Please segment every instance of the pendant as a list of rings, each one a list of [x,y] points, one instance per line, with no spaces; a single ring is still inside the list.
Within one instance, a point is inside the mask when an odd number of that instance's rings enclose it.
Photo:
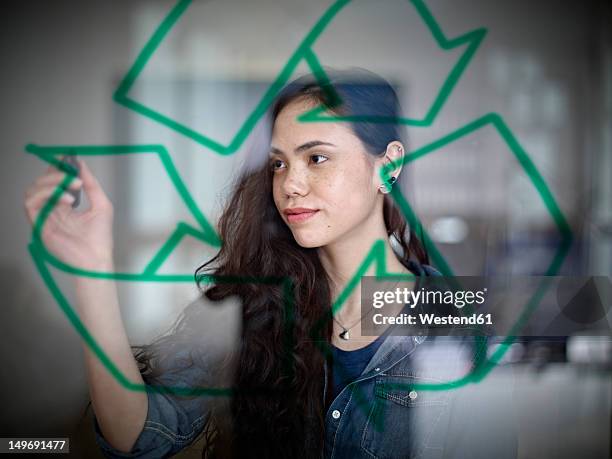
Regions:
[[[339,337],[345,340],[349,340],[350,339],[349,330],[345,329],[339,335]]]

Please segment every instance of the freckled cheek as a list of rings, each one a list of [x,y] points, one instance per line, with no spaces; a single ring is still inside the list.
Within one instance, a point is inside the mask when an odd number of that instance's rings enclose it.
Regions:
[[[324,200],[327,209],[335,211],[342,207],[342,203],[344,198],[345,187],[342,181],[331,178],[326,179],[318,179],[314,185],[318,195]]]
[[[272,188],[272,194],[273,200],[277,209],[278,210],[282,202],[282,194],[280,188],[280,183],[274,182]]]
[[[318,188],[321,196],[324,200],[326,207],[325,232],[332,232],[338,229],[342,229],[354,219],[356,215],[364,208],[364,193],[367,191],[366,184],[359,180],[343,175],[325,180],[321,180]]]

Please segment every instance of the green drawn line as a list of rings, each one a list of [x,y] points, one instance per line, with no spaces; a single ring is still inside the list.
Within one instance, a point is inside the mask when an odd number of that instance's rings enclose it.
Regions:
[[[554,276],[558,271],[572,244],[572,231],[544,180],[531,160],[500,116],[494,113],[490,113],[429,144],[409,153],[400,161],[395,161],[382,168],[380,173],[382,182],[387,184],[390,173],[401,165],[407,164],[489,125],[495,128],[507,145],[533,184],[545,205],[561,235],[561,242],[551,263],[546,270],[546,276]],[[475,364],[470,373],[460,378],[446,382],[426,383],[396,383],[391,386],[404,390],[431,390],[436,391],[457,389],[471,383],[477,383],[483,380],[501,360],[539,304],[551,284],[545,277],[529,300],[509,332],[490,357],[486,359],[486,340],[477,340],[474,355]],[[391,195],[411,227],[421,233],[428,247],[429,255],[445,276],[454,276],[452,270],[428,235],[400,190],[397,186],[392,189]],[[347,286],[332,307],[332,314],[336,314],[355,288],[359,280],[372,263],[376,263],[376,275],[385,275],[379,269],[386,266],[384,245],[382,241],[377,241]],[[353,395],[357,395],[360,400],[367,400],[366,394],[361,393],[364,389],[357,383],[359,379],[354,382]],[[319,347],[325,356],[332,351],[328,343],[320,343]],[[378,419],[373,419],[373,427],[379,430],[383,428]],[[315,332],[326,324],[321,321],[315,328]],[[366,410],[367,404],[358,404],[362,409]]]
[[[382,123],[393,123],[419,127],[426,127],[432,124],[444,104],[480,45],[487,33],[487,29],[482,28],[467,33],[454,39],[450,40],[444,35],[436,21],[422,0],[410,0],[431,32],[439,47],[445,51],[449,51],[461,46],[467,45],[466,49],[447,77],[433,103],[423,119],[416,119],[401,117],[373,116],[369,115],[349,116],[328,115],[326,107],[322,106],[316,107],[297,118],[301,121],[313,122],[318,121],[325,121],[332,122],[336,121]]]
[[[569,225],[540,173],[501,117],[495,113],[490,113],[425,146],[414,151],[404,157],[400,164],[407,164],[447,145],[466,135],[489,125],[495,128],[507,145],[525,172],[543,201],[546,208],[550,214],[561,236],[561,241],[553,259],[546,271],[546,276],[554,276],[559,270],[562,263],[570,248],[573,236]],[[416,383],[405,386],[413,388],[435,390],[444,390],[460,387],[468,383],[481,381],[501,359],[529,318],[538,306],[550,283],[544,278],[540,285],[523,310],[507,336],[488,360],[484,360],[473,372],[463,378],[442,384]],[[393,188],[391,194],[397,204],[409,223],[411,227],[422,227],[413,210],[398,188]],[[398,160],[381,169],[381,179],[386,182],[390,172],[399,166]],[[429,248],[430,254],[434,260],[443,260],[442,256],[433,243]],[[453,276],[451,268],[447,265],[440,269],[445,276]],[[423,235],[427,234],[423,229]]]
[[[26,152],[36,155],[44,161],[55,165],[64,164],[56,158],[63,155],[100,156],[154,153],[159,157],[164,168],[174,187],[193,217],[200,226],[202,230],[195,229],[185,222],[180,222],[176,230],[164,244],[145,269],[143,275],[152,276],[148,281],[156,281],[160,280],[159,276],[155,276],[155,272],[166,260],[170,254],[173,247],[176,247],[185,234],[191,235],[212,246],[219,247],[221,243],[219,238],[215,231],[198,207],[181,178],[167,150],[161,145],[82,146],[40,146],[29,143],[26,147]],[[55,257],[43,247],[45,258],[58,268],[75,274],[122,280],[148,280],[128,273],[104,273],[93,271],[82,270],[64,263]],[[33,228],[33,234],[40,241],[40,234],[49,214],[56,203],[49,200],[37,218]],[[70,173],[67,177],[68,181],[59,185],[56,189],[56,194],[60,195],[73,179],[74,175]],[[164,281],[170,281],[173,277],[163,276]]]
[[[156,272],[170,255],[175,248],[180,244],[184,236],[189,235],[205,243],[207,242],[204,233],[196,230],[184,222],[179,222],[175,230],[171,236],[162,247],[145,268],[142,274],[152,274]]]
[[[130,381],[112,361],[89,332],[75,311],[61,291],[45,264],[45,255],[41,246],[32,241],[28,247],[33,260],[45,284],[71,324],[96,356],[120,385],[129,390],[143,392],[147,391],[186,396],[206,395],[219,396],[233,395],[235,388],[201,387],[176,387],[164,385],[141,384]],[[269,284],[273,281],[277,283],[281,282],[285,292],[291,292],[292,296],[293,284],[287,279],[282,280],[267,278],[261,278],[261,283]],[[285,304],[287,316],[293,316],[293,303],[290,298]],[[219,283],[228,282],[233,283],[234,279],[222,279],[217,276],[214,281]],[[248,283],[258,283],[257,279],[249,278]],[[193,282],[193,278],[183,280],[185,282]],[[290,327],[292,323],[288,322],[286,328]],[[253,392],[257,392],[256,388]]]
[[[494,127],[506,143],[540,195],[561,236],[561,242],[552,261],[546,271],[546,276],[554,276],[558,271],[571,245],[572,233],[568,223],[541,175],[525,151],[513,135],[499,114],[492,113],[484,116],[431,143],[408,154],[400,162],[395,161],[381,169],[381,180],[386,183],[390,172],[403,164],[407,164],[447,145],[469,134],[489,125]],[[392,188],[391,194],[411,228],[419,228],[428,244],[429,254],[445,276],[454,276],[453,272],[429,237],[399,188]],[[506,339],[491,358],[489,363],[498,363],[507,348],[514,340],[515,336],[533,312],[546,290],[549,282],[543,282],[528,303]],[[384,245],[375,245],[358,270],[356,277],[362,275],[372,262],[384,259]],[[472,381],[469,375],[463,379],[443,384],[419,384],[417,388],[436,390],[459,386]],[[335,314],[350,295],[357,283],[353,278],[332,309]],[[481,380],[493,367],[488,365],[485,372],[481,367],[475,374]]]
[[[231,155],[237,151],[259,120],[265,113],[278,93],[303,59],[320,82],[328,79],[312,48],[317,39],[336,16],[352,0],[338,0],[325,12],[305,37],[260,101],[245,121],[228,145],[224,145],[130,98],[128,93],[148,62],[164,39],[190,4],[191,0],[180,0],[157,28],[118,87],[113,96],[116,102],[177,132],[221,155]],[[396,117],[357,116],[349,117],[324,115],[325,107],[316,107],[301,115],[297,119],[305,122],[326,121],[367,121],[377,123],[386,123],[391,122],[419,127],[426,127],[432,124],[474,55],[488,30],[483,28],[472,31],[453,39],[447,39],[433,16],[422,0],[410,0],[440,48],[447,52],[462,46],[467,47],[447,77],[423,119]]]
[[[164,282],[178,282],[193,281],[192,275],[160,275],[155,272],[184,235],[189,234],[211,243],[216,237],[216,246],[220,243],[214,232],[191,198],[175,170],[165,149],[159,145],[86,147],[38,147],[30,145],[25,149],[66,172],[67,176],[43,208],[34,226],[30,251],[43,279],[73,325],[120,384],[129,389],[144,390],[143,386],[131,384],[117,369],[96,344],[75,315],[44,266],[44,260],[64,271],[84,276],[113,279]],[[75,171],[55,158],[58,154],[125,154],[127,149],[131,153],[158,152],[171,179],[204,232],[192,228],[181,222],[171,237],[152,260],[142,274],[120,273],[103,273],[78,269],[63,263],[47,252],[39,238],[42,225],[64,190],[74,177]],[[230,145],[224,146],[130,99],[127,93],[158,46],[189,5],[190,1],[180,0],[155,32],[114,94],[115,101],[165,125],[220,154],[231,154],[237,150],[278,92],[285,84],[301,60],[305,60],[319,81],[325,81],[327,77],[311,48],[316,39],[335,16],[351,0],[335,2],[305,38],[244,124]],[[550,276],[558,271],[571,245],[571,231],[547,186],[526,153],[520,146],[499,115],[489,114],[442,138],[406,156],[405,163],[415,160],[465,135],[489,124],[493,125],[504,139],[538,191],[562,236],[562,242],[547,272]],[[466,50],[450,73],[423,120],[400,118],[395,119],[368,117],[362,119],[375,122],[394,122],[418,126],[431,125],[486,34],[486,29],[479,29],[451,40],[445,37],[434,18],[421,0],[411,1],[440,47],[446,51],[467,44]],[[423,390],[447,390],[472,382],[480,381],[499,361],[514,338],[509,335],[488,360],[481,358],[482,352],[477,356],[481,362],[469,376],[449,383],[410,385]],[[390,275],[384,271],[384,246],[376,243],[345,290],[332,306],[333,314],[337,312],[359,280],[359,273],[365,272],[368,263],[377,262],[377,275]],[[391,192],[412,228],[421,228],[420,222],[397,188]],[[445,275],[452,275],[451,269],[426,233],[422,231],[426,245],[433,260]],[[316,109],[299,117],[305,121],[360,121],[362,117],[319,117]],[[516,330],[538,304],[545,289],[543,285],[533,297],[517,322]],[[256,282],[255,278],[235,278],[233,281]],[[167,392],[178,393],[186,389],[166,387]]]
[[[41,251],[41,247],[31,242],[28,248],[38,270],[47,287],[74,328],[84,340],[101,362],[119,383],[127,389],[134,390],[137,385],[128,380],[125,376],[115,365],[112,361],[102,350],[83,324],[74,310],[70,305],[53,279],[49,271],[46,267],[44,261]]]
[[[499,115],[489,114],[425,146],[406,155],[403,161],[406,164],[445,146],[458,139],[490,124],[496,128],[530,178],[544,202],[563,238],[563,242],[547,271],[547,275],[554,275],[558,270],[571,244],[571,231],[568,224],[541,176],[527,154],[516,140]],[[513,334],[507,337],[490,358],[474,369],[472,373],[463,378],[446,383],[428,384],[412,384],[408,387],[423,390],[447,390],[457,388],[469,383],[481,381],[501,359],[514,338]],[[398,274],[392,274],[385,271],[386,255],[382,241],[377,241],[345,289],[332,306],[332,313],[336,314],[369,266],[373,262],[377,263],[376,276],[402,276]],[[129,147],[60,147],[38,147],[30,145],[28,151],[49,162],[58,155],[68,151],[74,154],[117,154],[125,152]],[[75,269],[59,262],[58,268],[69,272],[92,277],[102,277],[123,280],[182,281],[192,281],[192,276],[163,276],[159,275],[145,276],[138,274],[127,275],[123,273],[98,273]],[[399,190],[395,188],[391,193],[411,227],[421,227],[420,222]],[[68,187],[73,177],[69,174],[56,190],[41,212],[36,222],[44,221],[61,196],[61,192]],[[50,254],[39,243],[38,247],[35,242],[40,240],[40,230],[43,226],[34,224],[33,241],[30,247],[32,254],[37,256],[37,267],[42,259],[49,258]],[[533,297],[512,330],[518,330],[537,306],[545,290],[544,285]],[[41,272],[41,276],[66,313],[65,309],[55,292],[57,288],[48,283],[50,278]],[[433,260],[445,260],[432,242],[429,250]],[[136,146],[135,152],[151,152],[151,146]],[[398,164],[392,164],[380,173],[387,176],[390,168],[395,168]],[[443,270],[445,275],[453,275],[449,266]],[[423,230],[424,239],[430,241],[425,230]],[[112,367],[107,366],[111,374],[115,375]],[[67,313],[69,320],[75,325],[71,315]],[[125,377],[117,381],[124,385]],[[76,327],[78,332],[82,334],[82,327]],[[185,389],[176,387],[179,393]],[[89,344],[92,339],[84,339]],[[106,365],[105,359],[100,360]]]
[[[134,273],[100,272],[81,269],[65,263],[58,259],[48,251],[42,241],[41,235],[45,222],[63,194],[77,174],[75,169],[58,159],[62,155],[80,155],[84,156],[128,154],[133,153],[157,153],[177,190],[190,209],[195,207],[194,216],[200,223],[205,220],[189,194],[164,147],[160,145],[113,146],[64,146],[42,147],[30,143],[25,150],[66,172],[66,176],[56,188],[41,210],[33,226],[32,239],[28,247],[30,253],[43,281],[62,310],[79,335],[119,384],[131,391],[147,391],[185,395],[231,395],[236,388],[173,387],[166,385],[136,384],[132,382],[122,373],[89,332],[63,294],[46,266],[46,262],[65,272],[86,277],[126,281],[157,282],[194,282],[194,275],[165,275],[155,274],[156,270],[170,254],[169,246],[176,243],[185,234],[189,234],[209,243],[214,240],[207,234],[192,228],[184,222],[180,222],[175,232],[149,264],[142,274]],[[224,278],[212,275],[202,275],[197,277],[200,282],[233,283],[282,283],[285,294],[290,296],[289,300],[285,300],[285,316],[289,318],[294,317],[293,308],[293,286],[288,279],[265,277],[260,278],[228,276]],[[291,368],[289,359],[292,355],[289,351],[293,347],[287,347],[288,353],[282,359]],[[290,336],[291,321],[287,320],[285,336]]]
[[[127,93],[130,89],[151,56],[155,51],[168,32],[170,30],[190,4],[190,0],[181,0],[173,8],[154,33],[150,40],[145,45],[139,54],[136,60],[118,87],[117,93]]]

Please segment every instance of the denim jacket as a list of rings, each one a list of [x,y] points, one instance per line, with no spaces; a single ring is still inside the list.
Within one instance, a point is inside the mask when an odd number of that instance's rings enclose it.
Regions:
[[[517,450],[515,417],[508,387],[501,387],[480,396],[473,384],[443,384],[459,381],[469,373],[473,360],[473,346],[469,339],[452,337],[396,336],[388,334],[360,376],[344,388],[329,405],[326,414],[326,435],[322,458],[467,458],[516,457]],[[217,402],[226,397],[203,396],[186,399],[148,390],[148,411],[144,427],[130,453],[123,453],[113,448],[103,437],[94,418],[96,439],[104,455],[111,458],[159,458],[172,456],[194,441],[205,427]],[[188,370],[167,384],[190,386],[194,382]],[[487,407],[502,403],[505,417],[492,416]],[[440,275],[432,268],[425,265],[418,265],[418,275]],[[475,395],[478,400],[479,410],[471,406]],[[326,364],[326,374],[330,371]]]

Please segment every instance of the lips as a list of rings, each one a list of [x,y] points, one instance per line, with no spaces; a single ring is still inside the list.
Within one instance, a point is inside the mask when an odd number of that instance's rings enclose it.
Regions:
[[[296,223],[305,221],[309,219],[315,215],[319,211],[318,209],[300,208],[293,208],[284,210],[284,214],[285,214],[289,223]]]

